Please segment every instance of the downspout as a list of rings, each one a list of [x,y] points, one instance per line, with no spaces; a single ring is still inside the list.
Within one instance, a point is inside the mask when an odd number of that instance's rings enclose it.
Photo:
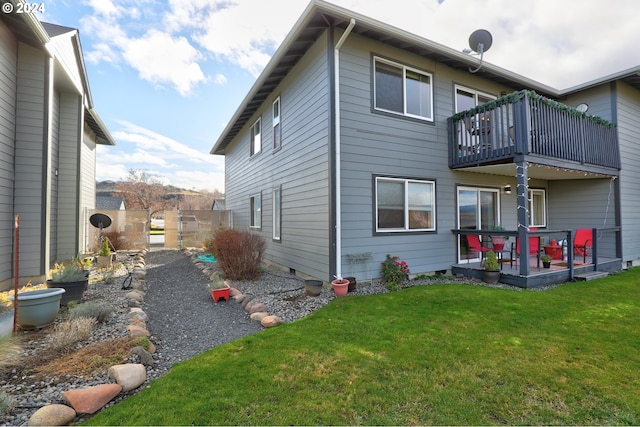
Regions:
[[[341,254],[342,250],[341,245],[341,151],[340,112],[340,63],[339,59],[340,55],[340,49],[348,37],[356,23],[355,19],[351,18],[350,23],[338,41],[334,49],[334,73],[335,77],[334,84],[334,89],[335,115],[334,119],[335,127],[335,157],[336,165],[335,178],[336,188],[335,192],[336,202],[335,201],[336,215],[336,278],[341,279],[342,275]]]

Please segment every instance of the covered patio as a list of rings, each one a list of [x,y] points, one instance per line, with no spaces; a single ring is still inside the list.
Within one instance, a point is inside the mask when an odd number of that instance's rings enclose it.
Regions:
[[[522,260],[529,260],[522,264],[519,257],[515,260],[515,238],[520,234],[515,231],[462,230],[452,230],[453,234],[460,237],[472,234],[481,236],[484,250],[495,250],[501,264],[499,282],[525,288],[532,288],[579,279],[585,280],[598,272],[612,272],[622,270],[621,258],[616,257],[616,241],[618,241],[619,227],[591,229],[594,237],[591,245],[587,250],[586,257],[574,247],[575,230],[555,230],[525,231],[523,241],[528,243],[522,245]],[[471,250],[450,268],[452,273],[482,279],[483,257],[482,253]],[[502,249],[498,247],[494,248],[491,239],[491,235],[508,237],[507,241]],[[541,239],[538,253],[534,249],[527,258],[529,251],[528,242],[530,237]],[[544,269],[542,259],[546,252],[554,255],[550,267]],[[562,248],[559,257],[550,251],[558,246]],[[560,245],[549,245],[552,241],[564,243]]]

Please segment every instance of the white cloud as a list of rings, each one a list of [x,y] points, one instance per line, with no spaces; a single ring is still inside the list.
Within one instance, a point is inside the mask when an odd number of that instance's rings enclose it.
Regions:
[[[173,37],[168,34],[152,29],[144,37],[130,40],[123,48],[123,56],[131,66],[138,70],[142,79],[161,85],[168,84],[172,86],[182,95],[187,95],[191,93],[194,86],[207,80],[197,62],[202,57],[199,53],[188,41],[185,37]]]

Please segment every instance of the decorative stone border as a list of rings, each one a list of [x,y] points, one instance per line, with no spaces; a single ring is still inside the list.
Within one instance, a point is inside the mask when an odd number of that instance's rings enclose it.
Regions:
[[[255,296],[242,294],[237,288],[230,287],[230,298],[243,307],[249,314],[251,319],[260,322],[263,327],[268,328],[274,327],[283,323],[283,319],[278,316],[269,314],[266,305],[253,297]],[[208,279],[217,269],[211,267],[204,262],[200,260],[199,255],[203,255],[203,251],[187,248],[181,250],[190,257],[195,266],[202,270]]]
[[[152,342],[148,351],[141,347],[132,348],[131,353],[137,355],[141,363],[130,363],[114,365],[107,369],[108,378],[113,379],[116,383],[107,383],[85,388],[63,391],[62,396],[66,404],[52,404],[41,407],[29,418],[28,425],[41,425],[58,426],[69,425],[80,414],[94,414],[105,406],[119,394],[133,390],[145,383],[147,378],[146,367],[154,363],[151,353],[155,352],[155,347]],[[129,337],[151,336],[146,325],[147,315],[140,307],[145,295],[145,280],[146,273],[145,256],[149,249],[144,249],[135,255],[133,259],[133,275],[138,280],[133,282],[132,289],[126,294],[129,311],[127,315],[129,322],[127,328]]]

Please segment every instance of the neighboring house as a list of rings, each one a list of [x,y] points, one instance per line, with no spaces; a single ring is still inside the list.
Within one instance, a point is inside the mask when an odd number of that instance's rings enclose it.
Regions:
[[[120,197],[102,196],[96,196],[96,205],[95,210],[125,210],[125,205],[124,198]]]
[[[265,259],[300,273],[327,281],[337,276],[378,277],[386,253],[406,261],[413,274],[446,271],[475,275],[466,245],[466,233],[491,234],[492,227],[502,225],[513,243],[517,234],[526,254],[529,232],[536,229],[545,240],[568,238],[576,228],[598,228],[598,260],[589,269],[617,270],[640,261],[640,199],[636,190],[640,174],[638,148],[640,129],[640,67],[566,90],[558,90],[485,62],[475,74],[479,59],[323,1],[312,1],[241,104],[210,152],[225,157],[225,204],[232,213],[234,227],[262,234],[268,242]],[[545,280],[522,263],[501,280],[521,286],[532,286],[574,277],[571,267]],[[587,109],[589,116],[550,99]]]
[[[19,249],[20,283],[41,281],[55,261],[76,257],[85,239],[83,216],[86,208],[93,209],[95,205],[95,169],[97,144],[116,145],[93,106],[78,33],[76,29],[41,23],[32,14],[0,14],[0,162],[0,290],[14,284],[14,219],[17,214],[20,218]]]

